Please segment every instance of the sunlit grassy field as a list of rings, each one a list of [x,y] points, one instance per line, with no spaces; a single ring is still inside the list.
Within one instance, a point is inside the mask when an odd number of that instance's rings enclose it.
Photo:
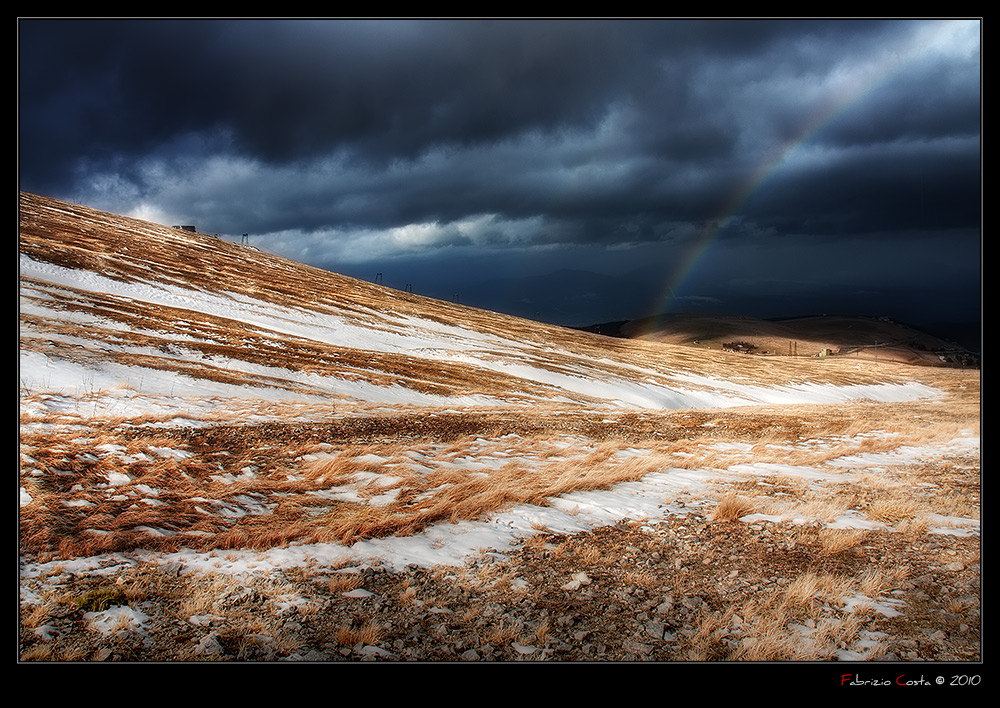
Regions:
[[[22,560],[52,577],[69,561],[119,554],[157,558],[194,553],[216,557],[331,544],[344,549],[375,539],[418,537],[439,526],[481,522],[515,511],[535,518],[520,553],[527,564],[536,552],[602,570],[632,552],[581,532],[575,542],[553,526],[547,511],[583,518],[595,496],[656,480],[655,518],[627,506],[612,511],[622,523],[677,523],[693,512],[727,538],[765,523],[792,530],[811,552],[798,560],[793,582],[752,592],[724,611],[703,611],[675,658],[753,660],[821,659],[874,621],[871,610],[834,621],[831,609],[858,595],[872,598],[901,589],[909,576],[905,565],[849,572],[834,563],[871,545],[872,533],[917,540],[933,534],[978,535],[981,504],[979,446],[981,392],[979,371],[834,357],[751,356],[641,340],[613,339],[432,300],[339,276],[212,238],[22,194],[21,231],[19,550]],[[556,628],[540,621],[533,628],[501,623],[475,631],[487,645],[546,641]],[[206,613],[228,581],[221,578],[182,590],[183,615]],[[120,590],[135,598],[156,596],[157,574],[144,564],[121,575]],[[388,634],[375,622],[340,627],[340,645],[375,644]],[[59,593],[21,605],[23,623],[42,627]],[[631,567],[617,579],[631,588],[661,588],[663,576]],[[771,542],[755,532],[741,540],[746,559]],[[497,576],[481,586],[470,568],[449,575],[472,587],[497,587]],[[813,643],[798,642],[788,627],[806,623]],[[278,593],[284,581],[274,578],[259,586],[262,596]],[[712,558],[708,531],[692,547]],[[413,605],[415,588],[399,587],[400,604]],[[509,583],[518,570],[493,568]]]

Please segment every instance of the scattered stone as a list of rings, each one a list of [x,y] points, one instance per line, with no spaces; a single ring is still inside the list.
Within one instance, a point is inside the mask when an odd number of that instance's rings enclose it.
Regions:
[[[643,656],[647,656],[653,652],[654,647],[649,644],[636,641],[630,639],[623,642],[623,647],[627,652]]]
[[[86,632],[78,607],[55,602],[44,616],[21,629],[22,654],[44,660],[54,657],[111,661],[197,659],[212,661],[511,661],[524,660],[651,661],[728,660],[753,636],[753,606],[803,573],[802,557],[784,555],[778,543],[769,550],[752,528],[738,525],[711,536],[716,564],[707,567],[696,561],[681,574],[670,569],[673,554],[662,564],[620,563],[624,547],[643,548],[643,530],[623,525],[563,539],[547,559],[531,547],[490,561],[487,575],[477,565],[444,573],[420,568],[364,573],[365,589],[342,593],[320,576],[283,577],[277,594],[260,579],[235,584],[204,603],[211,611],[189,617],[178,616],[179,599],[191,593],[193,578],[160,575],[156,595],[142,599],[142,634],[101,636]],[[820,571],[860,579],[874,561],[886,569],[906,564],[916,571],[890,594],[904,608],[896,618],[872,617],[866,629],[878,628],[882,654],[872,658],[885,661],[969,661],[981,656],[979,581],[967,559],[979,557],[977,540],[949,541],[963,565],[944,586],[940,579],[940,551],[888,533],[880,539],[879,555],[822,556],[802,537],[795,549]],[[815,632],[828,618],[842,614],[842,605],[820,600],[800,622],[802,630]],[[827,659],[853,657],[864,661],[872,643],[867,634],[842,642]],[[69,596],[84,596],[94,582],[81,574]],[[728,609],[734,610],[725,626],[717,626]],[[728,587],[719,580],[734,577],[741,581]],[[798,532],[768,525],[775,534]],[[509,631],[508,639],[492,638],[499,630]],[[674,526],[659,524],[661,538]]]
[[[195,654],[202,656],[217,656],[224,653],[223,648],[218,640],[218,633],[213,631],[201,639],[195,648]]]
[[[169,577],[178,577],[183,566],[180,562],[169,562],[160,566],[160,569],[163,574]]]
[[[591,581],[586,572],[579,572],[574,574],[569,582],[561,586],[561,590],[572,591],[578,590],[582,586],[589,585]]]
[[[647,623],[644,628],[646,633],[651,637],[658,640],[662,640],[664,635],[665,627],[664,623],[660,621],[655,620]]]
[[[380,647],[371,645],[365,645],[357,652],[365,657],[378,658],[394,658],[395,656],[393,653]]]

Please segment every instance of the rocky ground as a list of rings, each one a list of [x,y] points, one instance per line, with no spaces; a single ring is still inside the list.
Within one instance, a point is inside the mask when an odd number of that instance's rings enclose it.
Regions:
[[[982,660],[979,538],[870,532],[853,545],[836,551],[820,543],[819,528],[775,523],[714,522],[696,512],[660,522],[620,524],[569,537],[540,535],[506,556],[486,554],[467,567],[394,571],[380,568],[296,569],[269,576],[211,578],[185,575],[178,566],[141,565],[103,577],[49,577],[43,581],[55,591],[40,591],[42,580],[21,581],[46,599],[36,604],[21,603],[19,658],[24,661],[275,661],[336,662],[378,661],[473,662],[553,661],[650,662],[743,660],[796,661],[847,660],[973,662]],[[867,590],[879,601],[852,605]],[[117,607],[125,606],[134,612],[114,618]]]

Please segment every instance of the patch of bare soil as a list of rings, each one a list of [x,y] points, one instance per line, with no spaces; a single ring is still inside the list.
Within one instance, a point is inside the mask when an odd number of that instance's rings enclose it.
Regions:
[[[466,568],[417,569],[342,568],[335,572],[285,571],[283,578],[178,576],[176,568],[142,566],[113,578],[69,578],[59,596],[20,620],[20,656],[23,660],[202,661],[636,661],[845,660],[972,662],[981,660],[981,607],[979,541],[972,537],[869,533],[857,545],[833,552],[821,542],[818,528],[766,523],[713,523],[695,511],[657,523],[625,523],[570,537],[539,536],[507,556],[487,555]],[[146,616],[141,629],[126,626],[106,634],[95,630],[86,603],[104,595]],[[866,590],[872,594],[867,607],[852,606]],[[776,620],[782,625],[782,637],[772,634]]]

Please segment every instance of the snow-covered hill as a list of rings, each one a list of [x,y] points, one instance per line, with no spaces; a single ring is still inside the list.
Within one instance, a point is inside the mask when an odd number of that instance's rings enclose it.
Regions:
[[[431,405],[535,405],[540,402],[670,409],[720,407],[758,403],[826,402],[851,399],[904,400],[937,395],[933,389],[911,381],[882,381],[861,373],[833,386],[823,379],[830,374],[768,362],[763,367],[739,362],[739,376],[724,376],[716,360],[676,349],[621,342],[424,298],[321,271],[212,237],[108,215],[64,203],[22,195],[20,383],[28,391],[69,394],[105,392],[106,404],[124,406],[123,396],[150,406],[157,396],[300,400]]]

